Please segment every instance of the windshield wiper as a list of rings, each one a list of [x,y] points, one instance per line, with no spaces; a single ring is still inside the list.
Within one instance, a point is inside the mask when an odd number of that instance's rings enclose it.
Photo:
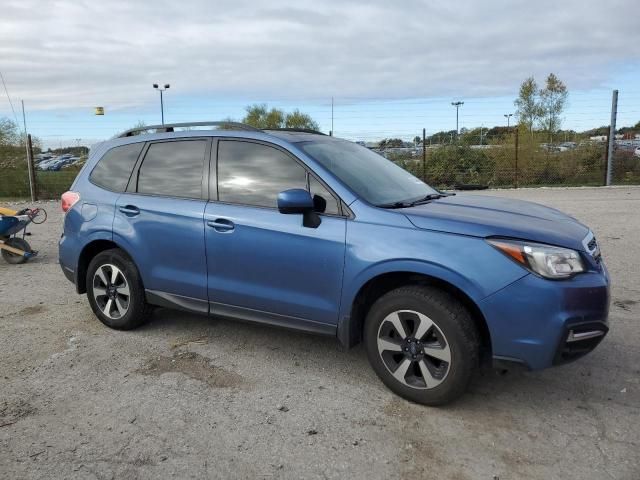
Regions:
[[[403,208],[407,208],[413,206],[412,202],[399,201],[397,202],[388,203],[384,204],[380,204],[376,205],[378,207],[388,209]]]
[[[450,196],[455,195],[452,191],[451,193],[433,193],[419,198],[415,200],[407,201],[401,201],[382,204],[377,205],[378,207],[383,208],[391,209],[396,208],[408,208],[417,205],[427,203],[433,200]]]
[[[417,200],[410,202],[410,206],[426,203],[430,202],[430,201],[450,196],[455,195],[455,193],[435,193],[433,194],[429,194]]]

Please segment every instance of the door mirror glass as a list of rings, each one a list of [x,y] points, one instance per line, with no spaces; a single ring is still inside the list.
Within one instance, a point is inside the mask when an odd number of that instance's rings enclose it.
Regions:
[[[309,192],[303,189],[291,189],[280,192],[278,195],[277,200],[278,211],[284,214],[303,214],[314,209],[314,202]]]

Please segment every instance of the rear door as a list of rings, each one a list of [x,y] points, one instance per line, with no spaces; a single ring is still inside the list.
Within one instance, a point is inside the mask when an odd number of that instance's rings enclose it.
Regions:
[[[207,295],[207,275],[205,251],[203,218],[207,195],[207,184],[210,147],[210,138],[189,138],[175,140],[151,142],[147,144],[133,173],[126,192],[117,199],[113,229],[114,240],[127,248],[139,268],[147,295],[157,302],[163,299],[171,303],[204,312],[208,312]]]
[[[226,139],[217,141],[217,174],[212,170],[210,194],[212,200],[207,205],[205,213],[209,297],[212,313],[248,318],[253,317],[257,320],[326,332],[337,323],[344,261],[346,218],[341,214],[338,199],[293,156],[276,146],[251,141]],[[278,213],[276,198],[279,192],[293,188],[310,188],[315,195],[322,221],[318,228],[303,227],[302,215]]]

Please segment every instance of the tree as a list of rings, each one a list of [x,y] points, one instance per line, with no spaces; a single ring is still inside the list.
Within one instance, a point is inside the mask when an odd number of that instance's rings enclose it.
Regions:
[[[541,106],[538,100],[539,91],[538,86],[533,76],[531,76],[523,81],[520,87],[518,98],[513,102],[516,107],[516,114],[518,117],[520,125],[523,125],[532,134],[534,126],[541,116]]]
[[[297,109],[290,113],[286,113],[282,110],[274,108],[268,109],[267,104],[255,104],[246,107],[246,114],[242,122],[257,128],[266,129],[291,128],[319,130],[319,125],[307,114],[301,112]]]
[[[413,140],[414,144],[417,145],[421,144],[422,142],[422,138],[419,136],[415,136]]]
[[[0,118],[0,145],[5,146],[14,146],[20,143],[20,134],[17,126],[15,122],[8,118]]]
[[[303,113],[297,109],[292,112],[285,115],[285,128],[291,128],[306,129],[318,131],[320,126],[307,114]]]
[[[547,78],[545,88],[540,91],[540,115],[541,113],[540,123],[541,127],[549,133],[550,142],[553,142],[553,136],[560,128],[562,120],[561,116],[567,102],[568,92],[564,83],[554,74],[550,73]]]

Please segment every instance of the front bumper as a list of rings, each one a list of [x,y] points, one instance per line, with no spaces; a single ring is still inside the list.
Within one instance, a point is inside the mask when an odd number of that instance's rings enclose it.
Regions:
[[[563,281],[552,281],[530,274],[481,301],[479,306],[487,322],[491,338],[493,357],[502,361],[518,362],[530,369],[540,369],[574,360],[594,349],[608,332],[608,316],[610,296],[610,283],[606,268],[603,263],[597,271],[589,271]]]

